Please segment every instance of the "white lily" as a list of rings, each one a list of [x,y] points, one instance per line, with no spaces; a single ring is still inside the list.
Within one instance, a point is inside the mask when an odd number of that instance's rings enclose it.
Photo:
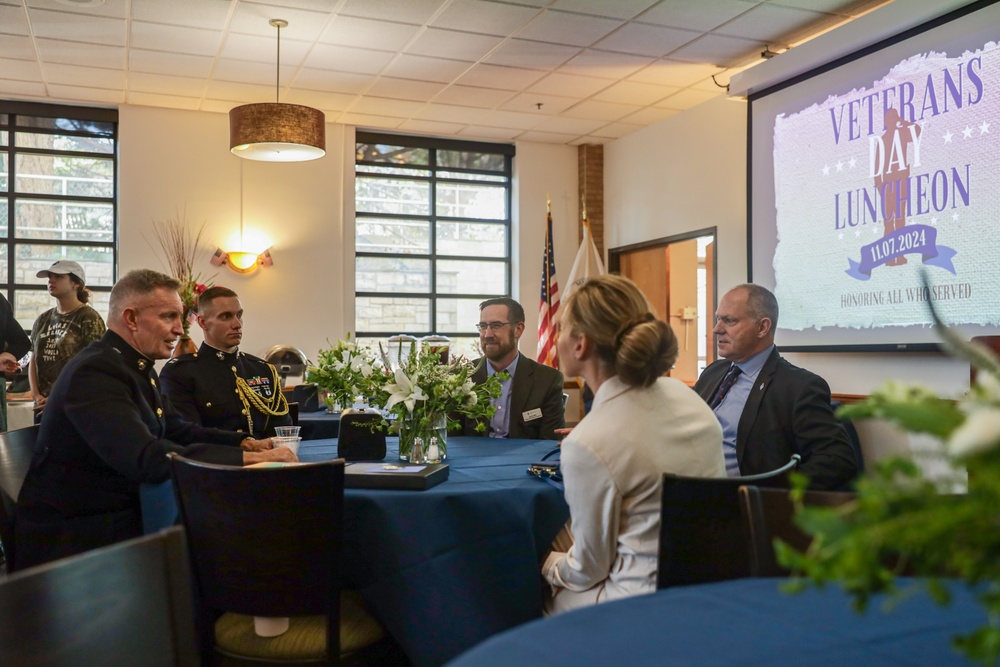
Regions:
[[[963,458],[970,455],[991,449],[1000,443],[1000,409],[994,408],[982,408],[969,413],[964,422],[952,433],[948,443],[949,454],[956,458]]]
[[[423,392],[422,388],[412,382],[407,376],[403,370],[399,369],[394,372],[395,383],[389,383],[384,386],[384,390],[391,394],[384,409],[389,410],[395,405],[401,402],[406,406],[408,412],[413,412],[414,406],[416,401],[426,401],[428,398]]]

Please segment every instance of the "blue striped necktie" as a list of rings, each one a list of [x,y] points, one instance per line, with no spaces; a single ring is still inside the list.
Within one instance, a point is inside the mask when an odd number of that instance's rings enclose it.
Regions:
[[[710,408],[714,409],[719,406],[741,373],[741,369],[734,363],[723,380],[709,404]]]

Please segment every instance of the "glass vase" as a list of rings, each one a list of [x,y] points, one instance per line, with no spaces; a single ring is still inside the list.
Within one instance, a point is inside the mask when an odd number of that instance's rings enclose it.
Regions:
[[[426,456],[431,442],[431,437],[436,437],[441,461],[446,458],[447,446],[447,419],[445,415],[429,414],[419,412],[407,415],[398,420],[399,426],[399,460],[404,461],[409,461],[415,436],[422,438],[424,455]]]

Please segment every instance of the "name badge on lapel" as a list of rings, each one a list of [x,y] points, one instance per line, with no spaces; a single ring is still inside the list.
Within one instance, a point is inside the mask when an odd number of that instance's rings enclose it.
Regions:
[[[540,408],[529,410],[522,413],[522,417],[525,422],[533,421],[542,417],[542,412]]]

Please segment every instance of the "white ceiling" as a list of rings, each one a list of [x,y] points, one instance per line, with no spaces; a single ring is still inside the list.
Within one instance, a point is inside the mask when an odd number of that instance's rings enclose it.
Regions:
[[[225,113],[238,104],[275,100],[277,32],[267,21],[278,17],[290,23],[281,33],[280,101],[308,105],[326,112],[327,121],[363,127],[469,138],[534,141],[565,144],[606,143],[720,94],[732,73],[760,60],[762,50],[780,51],[887,2],[884,0],[21,0],[0,0],[0,97],[107,106],[130,104]]]

